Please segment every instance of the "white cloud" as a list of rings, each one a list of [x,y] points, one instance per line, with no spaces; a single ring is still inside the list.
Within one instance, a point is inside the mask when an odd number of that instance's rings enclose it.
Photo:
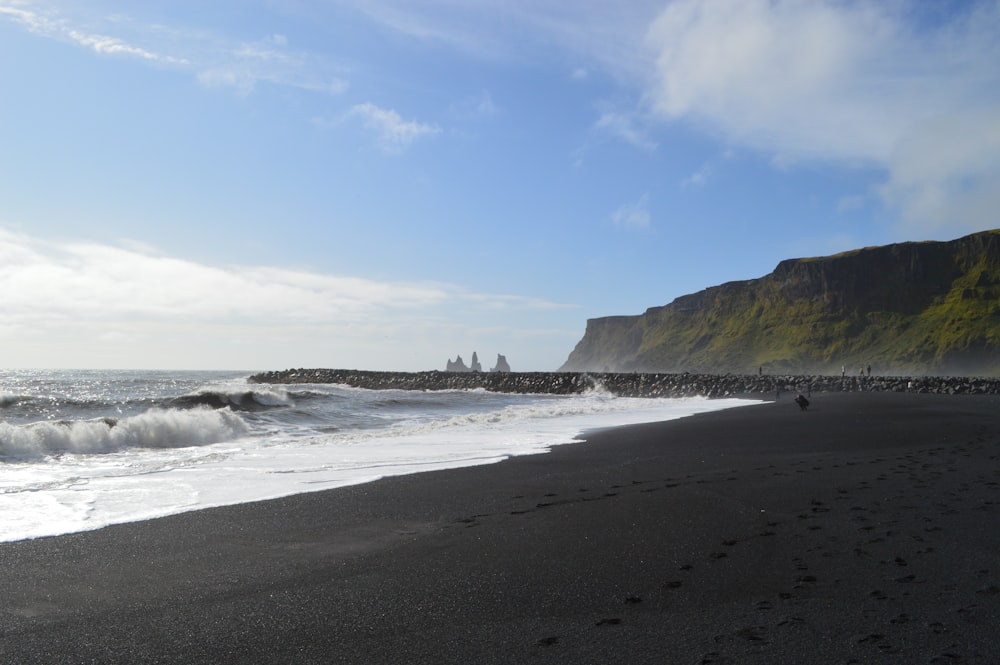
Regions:
[[[867,198],[862,195],[855,194],[842,197],[838,200],[837,211],[841,213],[848,213],[857,211],[863,209],[867,202]]]
[[[0,310],[4,314],[0,329],[0,366],[268,368],[313,365],[394,369],[427,369],[443,363],[453,341],[472,339],[470,319],[483,326],[503,322],[506,332],[493,334],[487,343],[479,336],[480,351],[511,349],[513,339],[552,327],[549,318],[528,326],[525,317],[549,317],[567,307],[529,296],[472,293],[452,284],[388,281],[267,266],[213,266],[163,255],[136,243],[118,246],[85,242],[56,242],[0,230]],[[531,353],[556,357],[564,351],[524,346],[518,355],[523,368]],[[532,366],[546,368],[537,358]],[[522,325],[511,325],[514,316]]]
[[[53,10],[33,10],[15,0],[0,0],[0,16],[21,25],[38,35],[79,45],[101,55],[133,58],[152,63],[193,71],[199,83],[210,88],[231,88],[242,95],[253,93],[258,81],[326,94],[339,94],[349,87],[340,68],[314,53],[289,49],[287,36],[273,33],[254,42],[236,42],[199,29],[169,28],[153,23],[140,23],[120,14],[109,17],[93,15],[76,22],[101,26],[101,33],[74,25],[74,20]],[[108,33],[112,31],[132,33],[130,38]]]
[[[886,204],[900,209],[909,222],[921,230],[930,230],[945,226],[962,226],[970,228],[996,228],[1000,223],[1000,104],[996,110],[978,109],[959,111],[935,118],[915,127],[913,132],[902,138],[889,160],[889,178],[878,190]]]
[[[454,297],[448,288],[434,285],[383,282],[270,267],[218,267],[111,246],[85,243],[55,244],[0,231],[0,281],[7,287],[0,292],[0,307],[12,321],[39,316],[83,320],[176,320],[214,322],[234,320],[264,322],[276,320],[310,322],[358,320],[400,310],[405,311],[436,306]]]
[[[501,113],[501,109],[494,101],[492,95],[489,91],[484,90],[477,95],[470,96],[455,103],[450,107],[450,113],[460,121],[469,121],[478,122],[491,119]]]
[[[133,57],[148,61],[171,64],[187,64],[186,59],[155,52],[115,37],[97,33],[93,33],[72,27],[67,21],[52,13],[46,14],[18,7],[16,2],[0,0],[0,17],[5,17],[24,26],[32,32],[48,37],[70,42],[88,48],[101,55],[122,56]]]
[[[469,108],[473,110],[476,116],[484,118],[495,116],[500,110],[494,102],[491,94],[487,91],[483,91],[476,99],[470,101]]]
[[[381,108],[371,103],[364,103],[352,107],[349,113],[350,116],[361,118],[365,126],[377,134],[379,142],[383,149],[389,152],[398,152],[421,137],[438,134],[441,130],[436,126],[414,121],[406,121],[394,110]]]
[[[993,0],[966,4],[944,20],[917,22],[920,7],[914,3],[852,3],[794,0],[678,0],[665,9],[649,28],[646,44],[656,58],[647,96],[656,112],[667,119],[692,121],[730,142],[763,151],[785,165],[817,160],[880,168],[888,174],[881,193],[885,202],[900,212],[904,222],[926,229],[944,226],[978,228],[997,225],[995,211],[1000,200],[1000,153],[997,146],[1000,122],[1000,3]]]
[[[98,342],[117,345],[130,345],[135,344],[141,341],[141,337],[132,333],[129,333],[118,330],[110,330],[97,335]]]
[[[819,157],[884,159],[894,140],[882,130],[894,108],[871,104],[871,96],[897,97],[881,83],[878,42],[892,28],[885,17],[863,6],[834,7],[828,3],[807,3],[796,0],[724,2],[717,0],[681,0],[670,5],[652,25],[647,38],[657,57],[652,99],[655,109],[669,117],[695,117],[722,131],[732,140],[795,158]]]
[[[333,0],[336,4],[347,6],[390,31],[410,39],[440,44],[475,58],[507,60],[532,63],[556,49],[583,58],[575,72],[584,73],[591,63],[618,71],[634,69],[642,56],[633,45],[641,30],[662,6],[664,0],[577,0],[573,2],[562,0],[479,0],[475,2],[457,2],[453,0]]]
[[[682,180],[681,185],[683,188],[704,186],[707,182],[713,170],[711,164],[704,164],[702,167]]]
[[[256,87],[257,77],[251,72],[245,69],[238,69],[234,67],[225,67],[221,68],[203,70],[197,74],[197,82],[207,88],[231,88],[243,97],[250,95]]]
[[[657,149],[657,143],[648,137],[647,132],[641,127],[635,115],[631,113],[624,113],[616,111],[608,111],[603,113],[594,125],[596,129],[607,132],[642,150],[651,151]]]
[[[649,198],[648,194],[644,194],[639,200],[633,203],[624,204],[611,214],[611,220],[616,226],[634,229],[648,228],[651,223],[651,215],[648,209],[648,204]]]
[[[259,82],[333,95],[343,93],[349,86],[348,82],[341,76],[329,70],[334,69],[313,54],[289,49],[287,36],[271,35],[257,41],[234,44],[221,44],[216,52],[197,59],[202,66],[197,76],[199,83],[210,88],[231,88],[241,95],[246,96],[253,92]]]
[[[572,305],[556,303],[539,298],[514,295],[494,294],[467,294],[460,297],[465,301],[476,304],[484,309],[498,311],[530,310],[543,311],[575,309],[577,305]]]
[[[96,53],[111,55],[123,55],[136,57],[147,60],[156,61],[179,62],[178,60],[157,54],[145,49],[128,44],[119,39],[102,35],[93,35],[74,30],[70,30],[65,33],[78,44],[92,48]]]

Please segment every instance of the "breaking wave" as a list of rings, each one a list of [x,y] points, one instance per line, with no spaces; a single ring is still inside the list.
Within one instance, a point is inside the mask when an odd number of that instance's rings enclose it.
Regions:
[[[291,406],[293,403],[287,392],[283,391],[234,389],[235,390],[205,390],[173,398],[170,402],[170,407],[185,409],[201,407],[209,407],[213,409],[219,409],[227,407],[235,411],[256,411]]]
[[[114,452],[132,448],[179,448],[224,442],[245,435],[248,431],[247,423],[229,409],[212,409],[202,407],[191,409],[154,409],[138,415],[124,418],[102,418],[83,420],[38,422],[24,425],[0,424],[0,459],[33,459],[65,453],[93,454]]]
[[[32,399],[30,396],[0,393],[0,408],[8,408],[22,403],[26,401],[30,401]]]

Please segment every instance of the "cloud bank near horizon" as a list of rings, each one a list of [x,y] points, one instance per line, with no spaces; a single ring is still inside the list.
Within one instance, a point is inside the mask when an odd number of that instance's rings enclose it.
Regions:
[[[94,367],[157,367],[156,361],[139,364],[126,353],[130,345],[228,345],[246,359],[248,347],[268,358],[268,347],[295,344],[275,355],[274,364],[298,356],[311,363],[342,348],[351,348],[361,367],[378,367],[378,353],[391,362],[386,367],[428,369],[427,358],[440,336],[469,339],[477,336],[572,339],[576,331],[526,327],[519,329],[501,324],[511,312],[550,312],[573,307],[536,298],[505,294],[472,293],[452,284],[385,281],[266,266],[213,266],[155,253],[147,248],[83,242],[54,242],[0,229],[0,308],[5,312],[0,339],[31,340],[41,360],[5,358],[4,366],[69,366],[56,360],[62,352],[89,348],[90,357],[105,359]],[[247,367],[234,356],[219,365],[207,364],[198,352],[190,367]],[[394,343],[411,355],[410,361],[391,355]]]

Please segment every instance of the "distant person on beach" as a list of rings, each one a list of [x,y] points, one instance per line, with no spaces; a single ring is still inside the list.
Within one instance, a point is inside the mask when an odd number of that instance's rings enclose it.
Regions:
[[[794,400],[799,406],[801,411],[805,411],[808,407],[810,402],[807,398],[800,393],[799,392],[797,396]]]

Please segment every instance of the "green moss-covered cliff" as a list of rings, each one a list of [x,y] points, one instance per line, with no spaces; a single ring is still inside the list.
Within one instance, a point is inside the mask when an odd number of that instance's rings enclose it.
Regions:
[[[685,296],[636,316],[615,316],[588,320],[586,333],[560,370],[567,371],[729,372],[752,373],[763,367],[767,372],[839,373],[844,365],[852,375],[868,364],[878,373],[1000,375],[1000,229],[945,242],[914,242],[854,250],[829,257],[783,260],[771,274],[752,280],[727,283]]]

